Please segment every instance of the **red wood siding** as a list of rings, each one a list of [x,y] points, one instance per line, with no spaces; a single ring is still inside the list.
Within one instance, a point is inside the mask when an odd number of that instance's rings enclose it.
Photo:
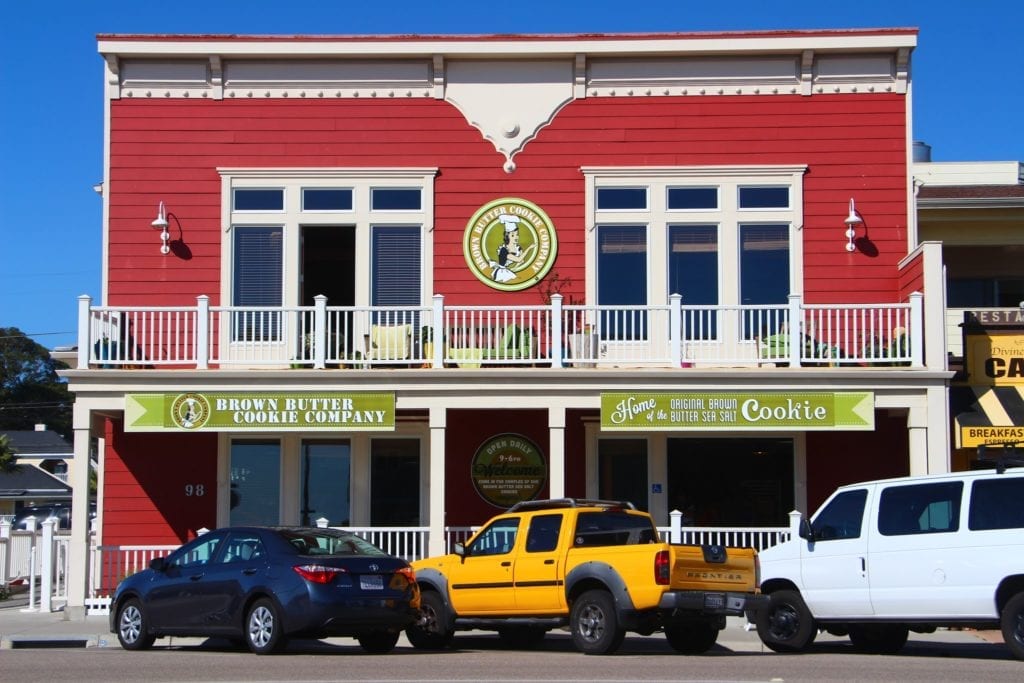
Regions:
[[[924,293],[924,253],[918,252],[913,259],[906,263],[899,273],[900,299],[905,300],[915,291]]]
[[[439,166],[435,189],[434,288],[452,303],[538,303],[539,289],[507,294],[491,289],[472,277],[461,254],[465,222],[478,207],[499,196],[518,196],[537,203],[551,216],[559,234],[559,257],[553,269],[574,285],[563,293],[582,299],[584,284],[584,182],[579,167],[597,165],[809,164],[804,193],[804,277],[806,301],[813,303],[895,301],[900,291],[895,264],[906,254],[906,97],[892,93],[800,96],[595,98],[573,101],[514,158],[518,168],[512,175],[502,171],[503,157],[448,103],[435,100],[154,100],[122,99],[111,102],[109,257],[109,303],[115,305],[192,304],[199,293],[219,304],[221,255],[220,182],[216,167]],[[846,253],[843,221],[851,195],[865,221],[862,229],[875,249]],[[166,258],[159,253],[159,239],[149,226],[162,199],[167,204],[176,251]]]
[[[890,417],[884,412],[875,412],[876,423],[874,432],[808,432],[806,439],[807,459],[808,509],[801,511],[807,514],[813,513],[838,486],[861,481],[909,475],[909,437],[905,416]]]
[[[198,528],[216,528],[216,485],[217,434],[168,434],[124,433],[121,420],[108,420],[105,429],[104,477],[103,544],[176,544],[195,537]],[[185,496],[185,485],[204,485],[204,495]]]

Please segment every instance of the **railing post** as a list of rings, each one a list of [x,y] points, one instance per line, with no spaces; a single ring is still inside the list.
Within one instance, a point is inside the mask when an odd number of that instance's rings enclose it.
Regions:
[[[682,316],[681,307],[682,295],[678,294],[670,294],[670,327],[669,334],[671,367],[676,368],[681,367],[682,361],[682,345],[681,341],[682,331]]]
[[[680,544],[682,541],[682,523],[683,513],[675,508],[669,513],[670,521],[670,544]]]
[[[791,535],[791,539],[795,539],[799,538],[799,532],[802,515],[799,511],[793,510],[788,514],[789,520],[789,530]]]
[[[549,340],[549,353],[551,357],[551,362],[552,368],[562,368],[562,363],[563,352],[562,345],[562,329],[563,311],[562,306],[563,298],[561,294],[556,293],[551,295],[551,336]]]
[[[805,333],[801,304],[802,304],[802,297],[797,294],[790,294],[788,297],[789,337],[789,359],[790,367],[800,367],[800,362],[804,345],[803,341]]]
[[[40,571],[40,611],[47,612],[52,612],[52,601],[53,587],[52,583],[54,570],[54,528],[57,522],[55,518],[49,517],[42,522],[42,541]]]
[[[924,367],[924,319],[923,292],[913,292],[909,295],[910,307],[910,335],[911,367]]]
[[[314,342],[313,346],[314,358],[313,369],[324,369],[326,365],[327,318],[327,297],[321,294],[314,297]]]
[[[77,369],[87,369],[89,366],[89,361],[91,346],[90,314],[91,298],[89,295],[79,295],[78,300],[77,361]]]
[[[432,300],[432,325],[433,355],[431,361],[432,368],[443,368],[445,344],[444,325],[444,296],[440,294],[434,294]]]
[[[196,332],[195,348],[196,356],[196,368],[200,370],[208,369],[209,363],[210,335],[209,321],[210,315],[209,296],[200,294],[197,298],[197,309]]]
[[[5,546],[3,557],[3,562],[0,566],[0,582],[5,583],[9,581],[11,577],[11,571],[10,571],[12,551],[12,544],[10,540],[11,534],[11,521],[0,521],[0,540],[2,540]]]

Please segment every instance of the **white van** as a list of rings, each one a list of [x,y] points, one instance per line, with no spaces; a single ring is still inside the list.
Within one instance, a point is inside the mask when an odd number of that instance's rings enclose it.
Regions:
[[[1013,656],[1024,660],[1024,469],[985,470],[874,481],[844,486],[833,492],[808,523],[798,512],[791,513],[792,539],[760,552],[762,591],[771,597],[768,608],[750,616],[766,646],[778,652],[799,652],[810,646],[819,630],[849,637],[855,647],[863,652],[892,653],[903,647],[910,631],[929,632],[940,626],[1000,628]]]

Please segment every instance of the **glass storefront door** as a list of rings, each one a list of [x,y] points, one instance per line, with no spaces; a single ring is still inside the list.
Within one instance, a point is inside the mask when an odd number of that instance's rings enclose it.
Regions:
[[[302,442],[300,450],[300,486],[299,490],[300,524],[307,526],[317,526],[317,519],[326,518],[329,526],[347,526],[351,524],[350,499],[351,448],[348,440],[329,441],[325,440],[307,440]]]

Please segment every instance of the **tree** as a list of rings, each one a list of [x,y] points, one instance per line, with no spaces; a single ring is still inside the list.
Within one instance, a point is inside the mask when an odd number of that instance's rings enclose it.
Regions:
[[[8,437],[4,434],[0,434],[0,472],[5,473],[9,473],[15,471],[16,467],[16,455],[10,446]]]
[[[70,437],[72,430],[72,410],[73,398],[57,371],[68,366],[51,358],[48,350],[28,337],[16,327],[0,327],[0,431],[32,430],[35,424],[42,423],[65,438]]]

